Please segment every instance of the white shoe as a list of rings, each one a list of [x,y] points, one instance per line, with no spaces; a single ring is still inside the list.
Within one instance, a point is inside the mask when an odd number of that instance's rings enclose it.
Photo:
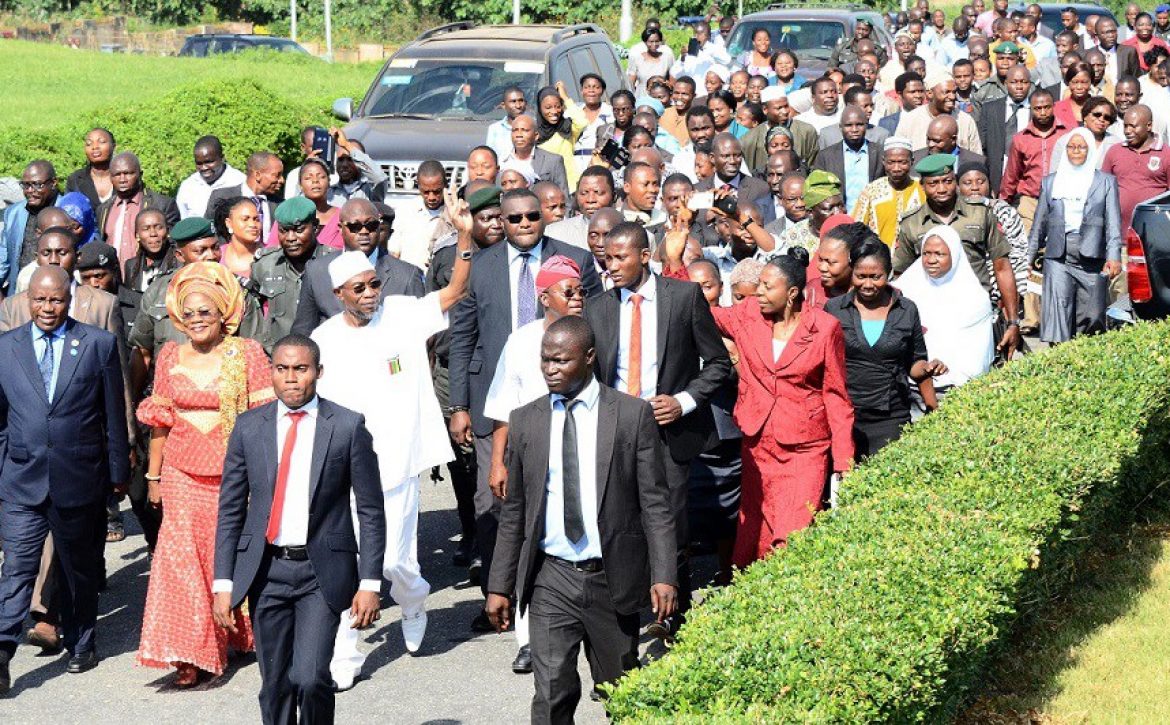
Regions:
[[[408,652],[413,653],[418,651],[422,643],[426,631],[427,623],[427,615],[425,610],[421,610],[420,612],[412,616],[408,616],[404,615],[401,622],[403,635],[406,648]]]
[[[335,677],[332,683],[335,692],[343,692],[353,688],[355,683],[355,677],[343,677],[339,679]]]

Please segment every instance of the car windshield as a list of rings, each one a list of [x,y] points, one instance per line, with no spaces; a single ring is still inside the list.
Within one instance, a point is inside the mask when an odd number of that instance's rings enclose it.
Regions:
[[[1059,33],[1065,29],[1061,17],[1061,13],[1062,7],[1044,7],[1042,11],[1041,24],[1051,30],[1053,34]],[[1091,14],[1113,18],[1113,15],[1107,10],[1103,8],[1093,8],[1091,11],[1083,7],[1078,9],[1079,22],[1083,23],[1086,18]]]
[[[839,39],[845,36],[845,26],[843,22],[828,20],[773,20],[762,19],[745,21],[736,26],[728,43],[728,49],[733,59],[752,48],[752,38],[758,28],[765,28],[771,36],[771,47],[773,51],[785,48],[795,51],[799,59],[809,59],[828,60]]]
[[[503,118],[505,113],[501,107],[504,92],[509,86],[518,85],[529,99],[534,97],[544,69],[541,62],[425,59],[393,59],[378,81],[361,115],[368,116],[403,115],[458,119],[493,120]]]
[[[258,39],[253,41],[259,47],[283,52],[307,54],[306,50],[296,42],[290,40],[272,39]]]

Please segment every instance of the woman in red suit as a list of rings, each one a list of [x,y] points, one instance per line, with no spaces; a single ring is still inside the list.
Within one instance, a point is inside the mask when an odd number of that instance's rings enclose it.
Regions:
[[[845,385],[844,337],[837,319],[819,309],[804,308],[802,299],[809,254],[802,249],[794,249],[770,261],[761,273],[756,295],[729,308],[711,309],[722,335],[733,340],[739,351],[739,389],[733,417],[744,434],[741,508],[733,562],[742,568],[786,543],[790,532],[807,527],[820,506],[829,471],[843,472],[851,468],[854,451],[852,432],[854,413]]]

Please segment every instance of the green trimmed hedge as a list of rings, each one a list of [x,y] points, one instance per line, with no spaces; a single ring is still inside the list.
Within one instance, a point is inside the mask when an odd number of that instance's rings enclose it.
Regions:
[[[749,568],[693,610],[677,644],[664,658],[618,682],[606,707],[617,720],[719,721],[940,721],[952,716],[979,681],[984,668],[1019,618],[1041,607],[1066,586],[1095,532],[1124,524],[1131,509],[1170,473],[1167,439],[1170,434],[1170,324],[1158,323],[1077,341],[1027,358],[962,387],[943,406],[848,477],[842,490],[842,506],[790,540],[790,547]]]
[[[147,186],[173,196],[180,182],[194,171],[192,156],[193,143],[202,135],[215,134],[223,141],[229,163],[242,170],[249,154],[258,150],[271,150],[283,159],[287,166],[297,164],[300,155],[298,133],[305,125],[338,123],[327,115],[331,99],[292,100],[271,91],[251,79],[217,80],[191,82],[150,100],[93,111],[49,129],[8,128],[0,136],[0,172],[18,177],[26,164],[35,158],[46,158],[53,162],[62,181],[67,175],[84,164],[84,136],[93,126],[109,127],[116,136],[119,149],[133,150],[141,161]]]

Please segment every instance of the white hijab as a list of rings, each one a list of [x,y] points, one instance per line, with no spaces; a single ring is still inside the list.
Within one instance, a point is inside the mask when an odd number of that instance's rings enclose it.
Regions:
[[[940,278],[933,278],[926,272],[920,256],[893,284],[918,306],[929,356],[947,364],[948,373],[935,379],[936,385],[959,385],[986,372],[994,359],[993,312],[988,294],[976,277],[964,251],[958,234],[952,227],[941,225],[933,228],[923,236],[923,245],[933,237],[938,237],[946,243],[951,256],[952,268]]]
[[[1056,166],[1051,195],[1053,200],[1059,199],[1063,202],[1065,231],[1080,231],[1085,203],[1096,171],[1098,151],[1096,142],[1088,128],[1080,127],[1070,132],[1064,139],[1064,148]],[[1086,143],[1088,150],[1085,161],[1078,166],[1069,159],[1067,145],[1074,136],[1079,137]]]

